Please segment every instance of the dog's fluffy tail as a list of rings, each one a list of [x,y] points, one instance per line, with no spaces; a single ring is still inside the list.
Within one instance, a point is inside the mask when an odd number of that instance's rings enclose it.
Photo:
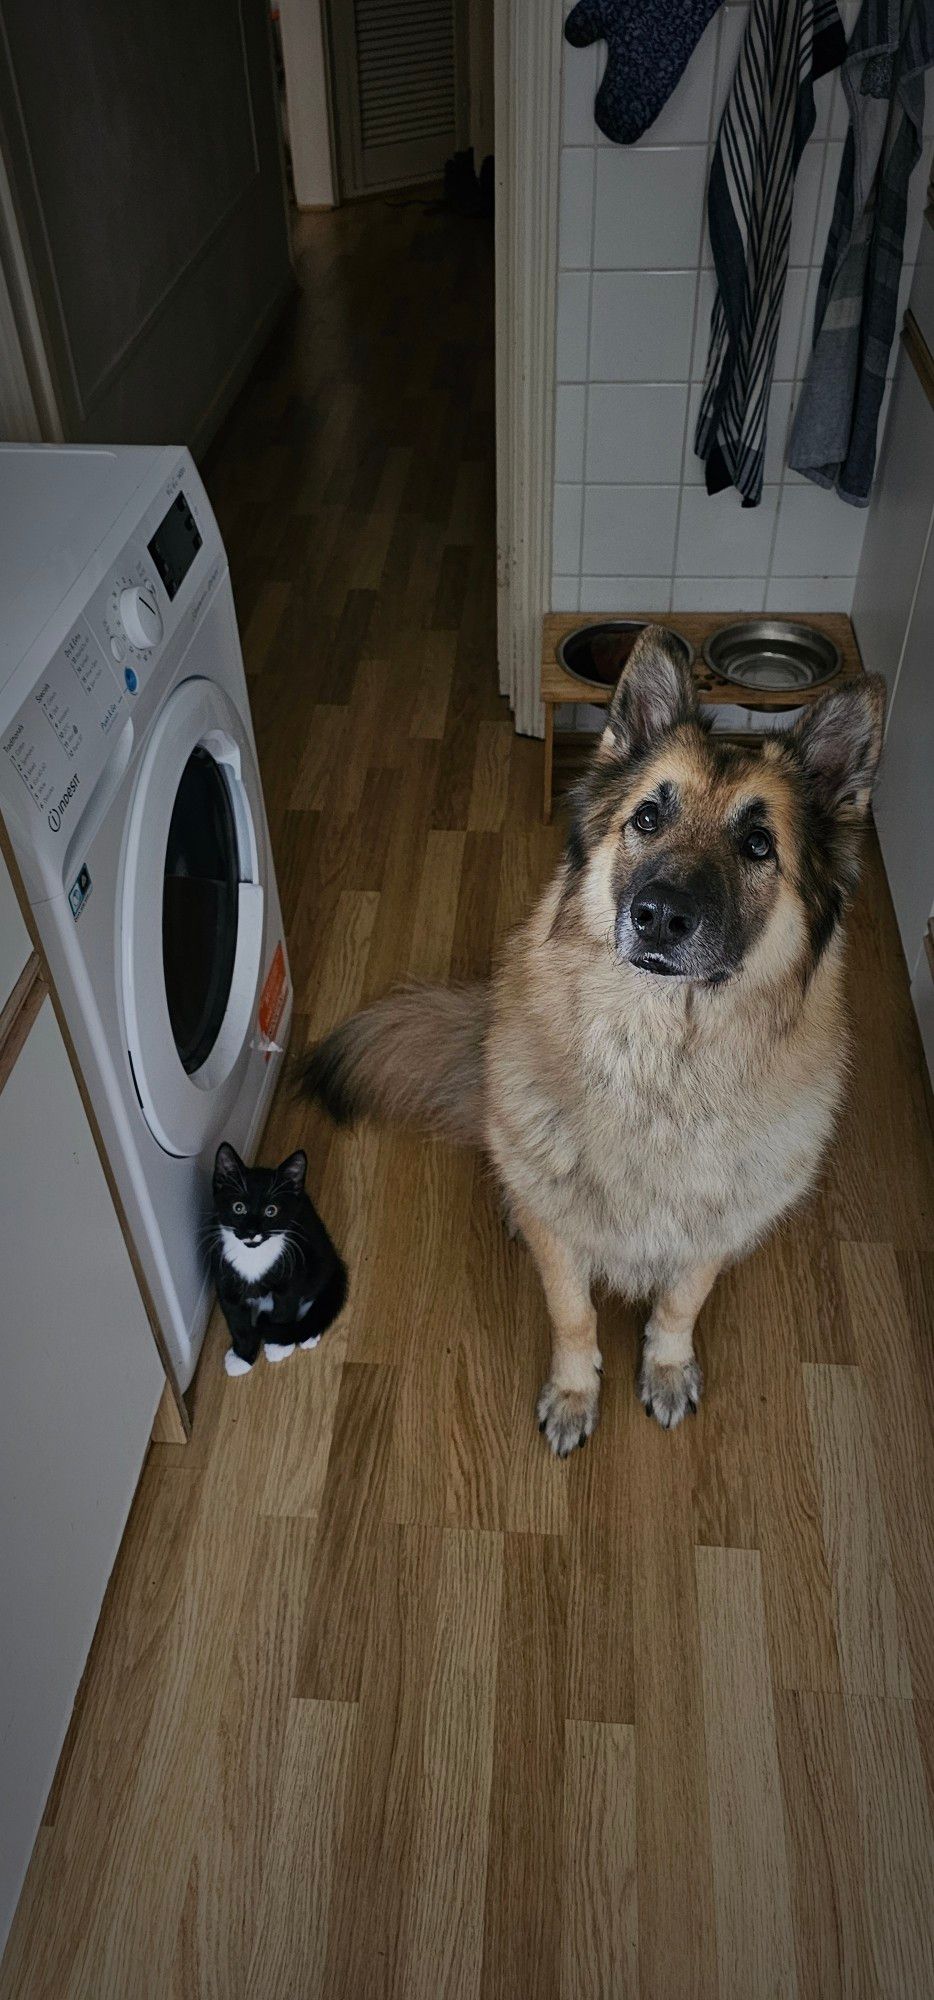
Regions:
[[[392,992],[350,1018],[315,1047],[300,1069],[299,1088],[303,1095],[320,1100],[337,1124],[350,1124],[361,1118],[420,1126],[462,1143],[481,1143],[484,1135],[483,1101],[484,1049],[490,1010],[489,988],[479,985],[445,988],[414,985]]]

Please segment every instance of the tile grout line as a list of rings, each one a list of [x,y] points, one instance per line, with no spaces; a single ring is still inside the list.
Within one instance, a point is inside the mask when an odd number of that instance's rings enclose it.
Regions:
[[[586,272],[588,291],[586,323],[586,353],[583,379],[584,407],[579,480],[581,495],[579,524],[577,541],[578,555],[576,582],[576,611],[580,611],[583,523],[586,471],[586,425],[590,356],[590,337],[595,189],[595,145],[577,145],[567,137],[566,128],[567,98],[567,46],[562,33],[561,42],[561,137],[559,160],[559,219],[561,187],[565,157],[570,151],[589,151],[591,155],[590,215],[590,265],[580,269]],[[555,446],[557,442],[557,410],[559,389],[571,385],[559,383],[556,377],[555,390]],[[591,60],[591,87],[595,89],[596,47],[588,50]],[[554,545],[552,546],[551,559],[552,593],[555,575],[565,575],[565,570],[556,570]],[[558,282],[564,273],[561,263],[559,246]],[[566,20],[569,10],[566,3],[562,14]],[[562,482],[554,479],[555,486]]]
[[[696,339],[701,297],[701,286],[706,226],[707,189],[715,144],[714,124],[715,108],[718,102],[723,29],[722,11],[717,18],[717,44],[715,53],[707,133],[704,190],[695,273],[694,298],[688,354],[686,395],[678,499],[669,585],[669,612],[673,609],[677,578],[681,525],[686,479],[693,383],[693,356]]]
[[[580,535],[578,539],[578,612],[582,612],[582,597],[584,593],[584,517],[586,513],[586,491],[588,487],[588,431],[590,427],[590,343],[594,321],[594,245],[596,241],[596,140],[593,141],[590,174],[590,269],[588,273],[588,307],[586,311],[586,377],[584,381],[584,456],[580,486]],[[596,78],[596,62],[594,62],[594,78]]]

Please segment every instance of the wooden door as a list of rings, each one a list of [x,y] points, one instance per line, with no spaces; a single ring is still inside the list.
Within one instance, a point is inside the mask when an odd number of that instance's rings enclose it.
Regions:
[[[343,196],[440,177],[447,159],[466,143],[467,111],[465,10],[460,0],[329,0],[338,160]]]

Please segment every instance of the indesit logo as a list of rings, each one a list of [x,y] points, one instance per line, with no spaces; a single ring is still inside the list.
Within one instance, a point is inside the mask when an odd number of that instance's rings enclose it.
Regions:
[[[48,823],[52,831],[56,833],[60,830],[63,816],[67,810],[79,783],[79,774],[76,773],[70,782],[58,803],[58,807],[50,809],[48,816]]]

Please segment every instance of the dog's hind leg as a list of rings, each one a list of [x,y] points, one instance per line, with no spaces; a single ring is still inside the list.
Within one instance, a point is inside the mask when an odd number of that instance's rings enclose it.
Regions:
[[[563,1457],[588,1440],[598,1420],[601,1358],[596,1342],[596,1315],[590,1295],[589,1273],[570,1249],[522,1205],[515,1204],[514,1216],[539,1269],[553,1326],[552,1372],[537,1401],[538,1424],[556,1455]]]
[[[673,1428],[690,1411],[695,1412],[704,1386],[701,1371],[693,1352],[693,1335],[696,1319],[718,1275],[719,1263],[710,1263],[697,1266],[658,1296],[646,1329],[641,1366],[637,1384],[638,1393],[648,1415],[653,1415],[663,1428]]]

